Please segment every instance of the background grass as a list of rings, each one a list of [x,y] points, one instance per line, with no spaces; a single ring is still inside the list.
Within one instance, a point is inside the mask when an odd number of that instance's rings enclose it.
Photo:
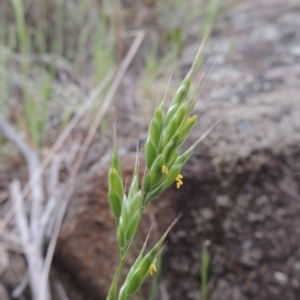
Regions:
[[[49,120],[52,114],[53,90],[56,81],[68,84],[71,80],[86,92],[92,89],[114,65],[118,65],[125,53],[129,40],[126,35],[131,29],[142,28],[147,30],[146,41],[147,46],[142,50],[143,67],[140,71],[142,80],[142,98],[146,101],[146,108],[153,99],[152,87],[156,78],[165,74],[167,67],[173,64],[180,56],[184,46],[191,35],[195,34],[195,25],[199,41],[203,37],[203,33],[211,28],[216,17],[219,6],[219,0],[196,0],[185,2],[181,0],[171,1],[146,1],[138,5],[134,3],[129,5],[120,1],[94,1],[56,0],[52,1],[40,0],[6,0],[1,4],[0,17],[0,50],[6,53],[2,57],[1,67],[0,106],[2,112],[16,120],[19,127],[26,133],[28,138],[35,147],[41,147],[49,129]],[[72,109],[72,102],[68,99],[64,99],[60,111],[61,116],[53,116],[66,123]],[[143,11],[149,16],[142,21],[138,15],[132,17],[132,13]]]

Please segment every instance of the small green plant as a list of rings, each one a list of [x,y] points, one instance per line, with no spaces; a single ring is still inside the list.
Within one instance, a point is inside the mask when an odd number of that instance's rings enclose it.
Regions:
[[[208,240],[204,242],[202,251],[201,264],[201,300],[207,300],[207,290],[208,278],[209,260],[209,256],[208,247],[210,243]]]
[[[183,177],[180,173],[183,166],[193,153],[197,145],[202,141],[209,131],[205,133],[187,150],[182,153],[182,147],[190,132],[197,120],[197,115],[193,113],[196,102],[196,86],[192,84],[192,76],[203,45],[202,44],[190,71],[182,82],[167,111],[165,111],[165,96],[157,105],[149,127],[148,137],[144,147],[146,166],[146,173],[139,187],[139,154],[137,157],[133,177],[127,193],[122,177],[121,168],[116,145],[116,134],[114,134],[114,142],[108,179],[108,200],[115,220],[120,256],[120,263],[113,280],[106,300],[127,300],[138,291],[147,278],[157,271],[156,264],[163,247],[166,236],[177,220],[175,220],[151,250],[145,255],[145,250],[147,243],[147,238],[136,260],[130,269],[124,282],[119,291],[117,290],[119,278],[132,242],[135,236],[142,215],[148,203],[175,182],[177,189],[183,185]]]

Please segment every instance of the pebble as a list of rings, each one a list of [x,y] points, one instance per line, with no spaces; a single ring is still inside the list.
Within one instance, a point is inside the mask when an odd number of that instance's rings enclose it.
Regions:
[[[300,261],[297,261],[294,265],[294,269],[297,271],[300,271]]]
[[[257,267],[259,263],[262,259],[263,257],[263,253],[260,249],[256,248],[257,249],[252,249],[246,252],[241,256],[240,261],[243,264],[249,267]]]
[[[201,214],[203,218],[207,221],[211,220],[214,216],[214,213],[212,209],[208,208],[204,208],[201,210]]]
[[[274,273],[274,277],[277,282],[283,285],[287,283],[288,279],[288,276],[285,274],[281,272],[277,271]]]
[[[228,207],[230,203],[230,199],[228,195],[220,195],[216,197],[216,204],[219,206],[224,207]]]

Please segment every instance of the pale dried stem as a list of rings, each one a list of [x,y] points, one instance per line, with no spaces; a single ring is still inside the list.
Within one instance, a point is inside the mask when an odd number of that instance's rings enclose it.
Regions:
[[[19,180],[14,180],[11,184],[10,189],[11,195],[11,199],[15,213],[16,224],[20,235],[22,245],[26,258],[28,264],[29,280],[32,293],[33,299],[37,299],[40,282],[40,276],[43,266],[43,260],[41,244],[39,243],[38,239],[40,224],[40,216],[43,210],[44,192],[42,178],[38,178],[32,185],[31,194],[32,204],[31,202],[30,218],[30,222],[27,221],[24,205],[24,199],[21,190],[21,186]],[[21,153],[25,159],[27,164],[29,175],[29,181],[32,182],[36,171],[40,164],[38,152],[30,148],[17,133],[11,125],[0,115],[0,128],[5,136],[14,144]],[[45,294],[44,299],[50,300],[49,286],[47,280],[45,287]]]
[[[45,233],[50,220],[57,206],[58,202],[59,191],[58,188],[59,176],[59,172],[61,164],[61,160],[59,156],[56,156],[53,160],[50,171],[49,186],[50,195],[43,212],[41,216],[40,223],[39,235],[37,237],[37,244],[41,249],[45,237]]]
[[[66,292],[60,280],[56,279],[54,282],[54,286],[61,300],[70,300],[66,293]]]
[[[24,205],[24,200],[21,191],[21,186],[19,180],[14,179],[10,186],[11,201],[15,210],[15,215],[16,225],[20,235],[21,240],[28,266],[29,280],[30,285],[33,299],[39,299],[38,296],[39,288],[41,279],[40,276],[43,265],[43,259],[41,255],[40,249],[33,249],[36,251],[31,251],[28,247],[31,242],[31,236],[29,226],[26,215],[26,211]],[[50,299],[49,289],[48,288],[48,281],[46,284],[44,299]]]
[[[20,282],[14,289],[11,294],[12,297],[18,299],[20,297],[27,286],[29,282],[29,277],[27,272]]]
[[[0,129],[6,137],[6,138],[12,142],[21,153],[26,161],[28,167],[29,177],[29,181],[32,187],[31,192],[32,201],[31,210],[30,229],[33,240],[34,240],[38,233],[39,227],[39,217],[42,211],[44,198],[43,185],[42,179],[40,177],[36,180],[34,180],[36,170],[39,168],[40,162],[38,153],[34,150],[29,147],[17,133],[11,125],[0,115]]]

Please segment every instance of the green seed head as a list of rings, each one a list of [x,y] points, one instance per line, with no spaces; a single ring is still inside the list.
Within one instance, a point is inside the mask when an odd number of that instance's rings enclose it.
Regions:
[[[173,137],[175,133],[176,134],[179,133],[179,130],[186,116],[187,111],[187,107],[184,103],[183,105],[180,105],[168,123],[165,123],[165,126],[161,140],[161,145],[160,149],[163,149]]]
[[[181,104],[186,98],[188,94],[190,88],[191,82],[191,72],[189,72],[186,76],[182,82],[175,95],[171,103],[171,105]]]
[[[152,263],[155,259],[160,249],[157,245],[148,253],[148,254],[144,256],[138,264],[134,264],[132,268],[130,270],[122,287],[120,291],[120,294],[118,299],[128,299],[125,297],[129,297],[135,293],[140,287],[147,278],[149,275],[149,270]]]
[[[125,223],[121,215],[117,229],[117,236],[119,245],[121,252],[122,253],[126,246],[126,234]]]
[[[136,194],[138,193],[138,172],[135,172],[133,176],[133,177],[130,187],[128,195],[128,199],[133,199]]]
[[[121,169],[120,162],[116,148],[116,147],[115,145],[113,151],[112,155],[111,164],[111,168],[116,170],[119,175],[121,176]]]
[[[122,209],[122,203],[124,195],[124,187],[122,179],[118,174],[116,169],[112,168],[109,173],[108,187],[109,189],[108,194],[108,198],[111,209],[116,219],[119,219]]]
[[[120,291],[120,294],[118,300],[120,300],[127,299],[137,291],[141,285],[143,283],[138,269],[133,273],[128,275],[125,282]]]
[[[166,114],[164,114],[164,107],[165,97],[156,108],[151,122],[149,127],[147,140],[145,144],[145,154],[147,170],[140,191],[138,180],[138,163],[137,163],[132,181],[128,194],[128,199],[124,194],[124,187],[119,160],[116,149],[116,137],[115,140],[109,176],[109,202],[114,215],[117,220],[117,226],[118,240],[122,259],[126,258],[128,248],[136,233],[142,214],[147,203],[153,198],[162,192],[173,183],[179,188],[184,184],[182,175],[180,172],[183,166],[193,153],[195,148],[209,132],[204,133],[187,151],[180,155],[182,145],[186,139],[197,120],[197,115],[191,116],[196,104],[196,93],[191,84],[191,78],[203,45],[201,45],[194,62],[189,72],[182,82],[174,97]],[[141,286],[146,279],[156,271],[155,262],[163,246],[163,244],[168,233],[178,219],[178,217],[163,235],[152,249],[145,256],[144,253],[149,235],[130,270],[119,293],[118,300],[128,300]],[[113,298],[107,298],[111,300],[116,300],[116,294]],[[116,283],[114,287],[116,292],[118,284]]]
[[[165,188],[164,189],[165,182],[162,182],[159,186],[151,190],[147,195],[146,204],[151,200],[160,194]]]
[[[162,159],[162,155],[159,155],[155,160],[147,174],[144,180],[143,189],[144,192],[147,193],[161,181],[164,176],[164,173],[162,173],[162,167],[163,163]]]
[[[177,176],[180,172],[182,167],[182,164],[176,164],[178,165],[174,165],[171,169],[167,179],[166,180],[164,184],[164,189],[165,189],[171,185],[172,184],[173,184]]]
[[[117,220],[117,223],[120,217],[122,208],[122,203],[124,195],[124,186],[122,178],[120,163],[118,155],[116,149],[115,145],[112,154],[111,165],[108,178],[108,198],[111,210],[112,210],[114,216]]]
[[[132,199],[128,198],[129,207],[128,208],[126,214],[127,214],[126,233],[126,241],[130,241],[134,236],[136,232],[137,228],[139,224],[142,212],[141,210],[142,200],[142,192],[138,191],[133,197]]]
[[[135,235],[137,229],[140,222],[141,217],[141,213],[142,212],[138,211],[133,214],[129,223],[126,229],[126,241],[128,241],[132,240]]]
[[[175,135],[169,142],[165,148],[164,148],[161,157],[162,155],[162,160],[166,166],[167,165],[170,168],[178,156],[177,146],[178,140],[178,135]]]
[[[158,154],[158,151],[157,146],[160,144],[155,143],[151,135],[149,135],[145,146],[145,155],[147,168],[150,169],[152,166]]]
[[[158,150],[157,148],[159,144],[162,127],[163,121],[163,103],[162,101],[156,109],[149,128],[148,137],[147,141],[145,145],[145,150],[146,164],[148,169],[150,169],[155,159],[158,154]]]
[[[195,125],[197,121],[197,117],[198,116],[194,115],[185,120],[181,127],[179,131],[179,144],[181,144],[185,141],[194,125]]]

